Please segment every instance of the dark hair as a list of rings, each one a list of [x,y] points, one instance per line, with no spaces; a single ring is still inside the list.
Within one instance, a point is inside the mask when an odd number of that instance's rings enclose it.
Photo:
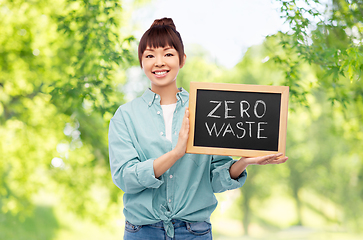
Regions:
[[[176,28],[172,19],[170,18],[164,18],[160,19],[156,19],[148,30],[144,34],[141,39],[138,48],[138,54],[140,66],[142,67],[142,55],[146,48],[149,47],[157,48],[158,47],[164,47],[169,46],[174,48],[178,52],[179,56],[179,65],[181,65],[183,61],[184,55],[184,46],[180,35]]]

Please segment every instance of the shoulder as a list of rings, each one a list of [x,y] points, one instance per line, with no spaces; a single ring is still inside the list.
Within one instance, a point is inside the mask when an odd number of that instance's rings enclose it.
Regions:
[[[119,106],[114,115],[112,119],[113,120],[122,120],[126,117],[127,119],[128,115],[130,117],[133,115],[139,115],[140,112],[143,111],[143,105],[146,105],[144,101],[141,97],[140,97]]]

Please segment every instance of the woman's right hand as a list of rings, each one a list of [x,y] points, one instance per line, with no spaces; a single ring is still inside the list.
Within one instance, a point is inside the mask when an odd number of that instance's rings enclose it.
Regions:
[[[189,112],[188,108],[186,108],[179,135],[178,141],[175,148],[169,152],[165,154],[154,160],[153,164],[154,172],[156,178],[160,177],[163,174],[179,159],[185,155],[188,138],[189,132]]]
[[[181,127],[179,134],[178,142],[177,142],[176,146],[173,150],[179,160],[179,158],[183,157],[186,151],[187,144],[189,133],[189,110],[187,106],[185,109],[185,113],[183,119]]]

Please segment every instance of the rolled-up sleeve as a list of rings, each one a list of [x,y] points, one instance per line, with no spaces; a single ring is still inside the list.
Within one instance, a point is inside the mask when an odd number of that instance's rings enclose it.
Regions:
[[[126,124],[120,116],[122,114],[118,114],[118,119],[111,119],[109,127],[109,133],[108,137],[109,141],[109,151],[110,165],[113,183],[126,193],[130,193],[132,194],[140,192],[148,188],[157,188],[164,182],[154,177],[153,162],[156,159],[148,159],[141,161],[135,148]]]
[[[229,157],[221,156],[213,156],[212,162],[211,173],[211,181],[213,192],[218,193],[228,190],[236,189],[237,188],[242,187],[246,180],[247,176],[247,172],[245,169],[236,180],[231,178],[229,170],[230,168],[236,161]]]

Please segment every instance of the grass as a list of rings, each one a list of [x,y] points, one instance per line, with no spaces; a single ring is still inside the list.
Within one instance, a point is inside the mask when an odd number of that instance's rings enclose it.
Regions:
[[[54,239],[60,226],[58,221],[52,208],[48,206],[38,206],[34,209],[34,213],[33,215],[22,220],[10,214],[6,214],[0,215],[0,239],[23,240],[45,240]]]

